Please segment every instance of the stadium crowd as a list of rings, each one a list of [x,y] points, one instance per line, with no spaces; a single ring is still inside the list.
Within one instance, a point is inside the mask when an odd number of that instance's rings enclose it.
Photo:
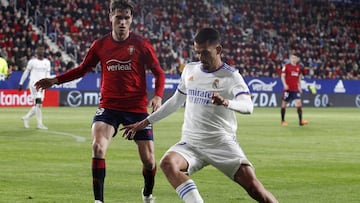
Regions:
[[[194,34],[200,28],[211,25],[218,29],[222,34],[224,50],[224,60],[238,69],[245,76],[268,77],[279,77],[282,65],[288,61],[289,53],[294,52],[300,53],[305,77],[323,79],[360,79],[360,2],[335,0],[246,0],[242,1],[234,0],[169,1],[155,0],[134,0],[137,4],[143,6],[135,8],[140,15],[135,16],[134,31],[149,38],[158,54],[162,66],[168,74],[178,74],[186,63],[193,60],[192,41]],[[6,54],[12,70],[21,70],[32,55],[39,40],[44,40],[45,34],[64,51],[72,56],[74,61],[64,62],[61,58],[61,53],[48,50],[54,73],[60,73],[72,67],[74,63],[80,63],[92,41],[100,36],[110,32],[107,25],[108,21],[108,1],[96,0],[20,0],[10,1],[2,0],[0,20],[0,50]],[[42,32],[38,33],[34,31],[33,26],[40,27]]]

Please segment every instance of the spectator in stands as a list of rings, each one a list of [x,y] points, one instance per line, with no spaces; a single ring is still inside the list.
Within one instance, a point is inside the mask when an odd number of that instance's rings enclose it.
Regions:
[[[360,56],[359,52],[360,42],[359,38],[360,28],[359,3],[348,3],[344,1],[333,2],[325,5],[321,2],[308,0],[302,1],[285,1],[277,0],[269,2],[228,0],[220,2],[213,0],[206,1],[158,1],[144,2],[142,7],[135,7],[139,14],[134,19],[134,30],[149,37],[154,46],[158,40],[163,42],[180,57],[185,52],[190,53],[184,57],[184,61],[190,61],[194,58],[191,53],[191,47],[181,45],[190,43],[194,34],[199,28],[207,24],[212,23],[227,33],[224,42],[224,59],[238,68],[243,70],[242,64],[251,69],[256,65],[255,61],[251,60],[250,56],[261,53],[260,60],[264,63],[272,63],[277,67],[281,66],[284,59],[288,58],[290,49],[303,53],[303,59],[317,59],[322,65],[334,58],[342,57],[345,62],[350,59],[359,66]],[[30,9],[29,13],[34,22],[41,22],[41,19],[48,19],[48,31],[64,51],[70,53],[74,58],[75,62],[80,63],[90,45],[87,44],[110,30],[100,26],[105,24],[108,17],[104,11],[98,8],[107,8],[107,1],[75,1],[68,4],[57,1],[43,1],[33,0],[31,8],[40,10],[35,17],[34,11]],[[1,28],[7,32],[11,30],[18,32],[20,25],[24,24],[23,16],[16,18],[12,0],[0,15]],[[350,68],[336,73],[320,76],[306,75],[304,77],[356,79]],[[65,19],[72,24],[77,24],[78,33],[69,34],[70,25],[64,25]],[[164,56],[169,52],[162,43],[156,50],[159,56]],[[178,58],[171,58],[171,63],[164,65],[164,70],[170,70]],[[312,70],[311,60],[304,60],[304,69]],[[258,74],[262,76],[277,77],[277,75],[266,73],[267,69],[260,69],[263,73]],[[17,10],[26,9],[25,4],[17,3]],[[199,7],[209,8],[204,11],[198,12]],[[68,37],[73,38],[72,42],[65,41]],[[31,25],[25,29],[19,30],[32,30]],[[248,49],[244,55],[241,50]],[[329,65],[330,70],[335,68]],[[80,45],[82,40],[85,45]],[[9,52],[9,57],[14,54]],[[199,19],[196,23],[193,19]],[[15,36],[11,33],[10,37]]]
[[[0,81],[2,80],[6,80],[10,75],[10,73],[7,60],[1,55],[3,55],[0,51]]]

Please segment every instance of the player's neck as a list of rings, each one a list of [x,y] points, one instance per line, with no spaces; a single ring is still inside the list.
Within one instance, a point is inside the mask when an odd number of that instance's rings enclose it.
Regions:
[[[129,37],[130,33],[131,32],[121,33],[116,34],[113,30],[112,35],[113,39],[116,41],[123,41],[127,39]]]

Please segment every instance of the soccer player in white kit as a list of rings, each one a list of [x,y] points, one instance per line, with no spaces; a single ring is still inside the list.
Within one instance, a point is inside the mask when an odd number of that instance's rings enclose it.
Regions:
[[[23,84],[30,73],[29,83],[29,87],[34,103],[34,105],[22,119],[24,122],[24,128],[29,128],[30,127],[29,123],[29,119],[34,115],[36,115],[37,127],[39,129],[44,129],[42,130],[49,129],[43,124],[42,117],[42,103],[44,99],[44,91],[46,90],[41,89],[37,91],[34,85],[37,81],[43,78],[50,76],[51,66],[50,62],[45,56],[45,45],[39,44],[37,47],[37,56],[29,60],[26,67],[25,71],[23,73],[19,83],[19,91],[23,90]]]
[[[246,114],[251,114],[253,110],[253,104],[248,87],[239,72],[234,68],[221,61],[222,48],[218,31],[211,28],[202,28],[195,37],[194,50],[200,61],[187,64],[182,74],[177,90],[172,97],[165,102],[162,107],[142,121],[122,128],[124,137],[134,137],[135,132],[162,119],[178,109],[186,102],[181,141],[169,148],[161,160],[160,166],[168,180],[183,201],[187,203],[202,203],[203,201],[194,181],[188,176],[208,165],[212,165],[243,187],[251,197],[259,202],[277,202],[276,198],[268,191],[256,177],[253,167],[246,157],[238,143],[236,138],[237,122],[235,112]]]

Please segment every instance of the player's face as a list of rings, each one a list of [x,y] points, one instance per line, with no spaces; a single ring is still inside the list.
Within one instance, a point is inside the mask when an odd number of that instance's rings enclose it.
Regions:
[[[299,59],[300,58],[295,55],[291,55],[290,58],[290,60],[291,64],[296,65],[298,63]]]
[[[115,39],[116,40],[124,40],[128,37],[129,33],[130,26],[132,22],[133,17],[131,13],[130,9],[116,9],[111,13],[109,15],[110,21],[112,25],[112,28],[113,36]]]
[[[199,59],[203,66],[203,68],[210,71],[215,70],[221,65],[220,54],[221,50],[221,46],[219,45],[211,45],[211,44],[207,42],[208,43],[199,44],[195,42],[194,45],[194,51],[196,56]]]
[[[39,58],[43,58],[45,54],[45,48],[43,47],[38,47],[37,50],[37,55]]]

